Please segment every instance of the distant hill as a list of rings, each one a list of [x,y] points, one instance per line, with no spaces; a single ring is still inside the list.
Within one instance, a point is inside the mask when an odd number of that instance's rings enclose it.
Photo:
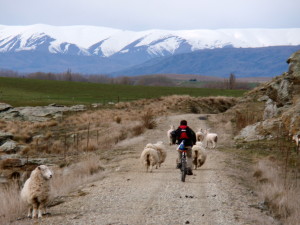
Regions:
[[[0,25],[0,69],[14,70],[20,72],[63,72],[69,70],[76,73],[91,74],[101,74],[128,75],[163,73],[202,74],[212,76],[225,76],[232,72],[239,76],[273,76],[285,71],[285,60],[300,44],[300,28],[278,29],[229,29],[207,30],[147,30],[138,32],[104,27],[86,26],[53,26],[40,24],[25,26],[8,26]]]
[[[112,73],[112,75],[117,76],[123,75],[132,76],[144,74],[162,74],[166,73],[183,74],[192,74],[212,76],[223,77],[228,77],[230,73],[234,73],[238,77],[274,77],[288,70],[288,65],[286,62],[290,55],[300,49],[300,46],[273,46],[275,47],[253,48],[231,48],[209,49],[201,50],[190,53],[180,54],[172,56],[152,59],[142,64],[134,66],[128,69]]]

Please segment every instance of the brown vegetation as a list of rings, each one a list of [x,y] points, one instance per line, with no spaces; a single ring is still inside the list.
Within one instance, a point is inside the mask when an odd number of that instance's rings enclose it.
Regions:
[[[300,193],[299,184],[300,180],[296,170],[290,171],[286,174],[284,165],[278,167],[278,162],[274,162],[274,160],[262,160],[257,163],[254,175],[257,178],[258,184],[257,192],[263,200],[263,204],[279,219],[284,222],[284,224],[290,225],[297,224],[299,219],[300,213],[300,201],[299,197]]]

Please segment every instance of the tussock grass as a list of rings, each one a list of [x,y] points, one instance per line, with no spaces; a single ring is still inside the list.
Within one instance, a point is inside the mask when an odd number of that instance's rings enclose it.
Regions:
[[[142,114],[141,118],[143,126],[148,129],[154,129],[157,125],[156,120],[155,122],[155,117],[152,111],[153,110],[148,109],[144,114]]]
[[[57,167],[52,169],[54,173],[53,179],[50,180],[51,188],[51,195],[50,206],[52,201],[54,201],[57,197],[66,195],[73,191],[77,190],[79,186],[103,178],[105,175],[98,156],[91,154],[87,154],[80,162],[61,168]],[[9,224],[10,222],[19,218],[25,217],[27,211],[25,203],[21,201],[20,194],[20,190],[18,182],[13,182],[6,186],[0,186],[0,224]]]
[[[82,161],[78,162],[79,163],[72,164],[63,168],[58,168],[54,169],[54,175],[51,181],[51,192],[52,200],[59,196],[64,196],[68,194],[73,191],[77,190],[79,186],[105,177],[104,172],[100,172],[104,170],[101,164],[98,156],[93,154],[89,154],[84,157]]]
[[[7,186],[0,186],[0,223],[3,224],[8,224],[12,221],[16,219],[21,217],[25,210],[25,205],[22,201],[21,203],[20,195],[20,191],[18,183],[14,182]]]
[[[256,177],[258,184],[258,193],[261,199],[263,199],[264,203],[277,218],[284,222],[284,224],[291,225],[298,224],[300,216],[300,188],[299,190],[300,180],[296,173],[296,175],[291,173],[286,175],[283,168],[278,166],[273,160],[260,160],[257,165],[255,169],[254,176]]]

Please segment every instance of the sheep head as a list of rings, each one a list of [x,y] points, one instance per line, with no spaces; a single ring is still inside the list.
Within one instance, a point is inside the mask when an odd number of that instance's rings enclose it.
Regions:
[[[38,169],[41,173],[42,177],[46,180],[48,180],[52,178],[53,174],[51,170],[45,165],[40,165],[39,167],[38,165]]]

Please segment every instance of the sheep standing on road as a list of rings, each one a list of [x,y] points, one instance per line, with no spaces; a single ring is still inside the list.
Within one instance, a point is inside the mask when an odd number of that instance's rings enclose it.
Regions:
[[[159,164],[158,162],[159,168],[161,164],[165,161],[167,154],[166,149],[165,151],[165,147],[163,143],[163,142],[160,141],[155,144],[152,144],[150,143],[146,145],[146,148],[150,148],[154,149],[158,152],[159,156]]]
[[[173,144],[173,140],[172,135],[171,135],[174,130],[175,132],[175,128],[174,125],[170,125],[170,128],[167,132],[167,136],[169,141],[169,145],[172,145]]]
[[[26,181],[22,190],[21,191],[21,199],[28,204],[28,217],[36,218],[38,212],[38,218],[42,218],[42,210],[45,210],[45,206],[49,198],[50,192],[50,184],[49,180],[51,179],[53,175],[51,170],[46,166],[44,165],[40,165],[32,171],[30,177]]]
[[[218,136],[216,133],[209,133],[209,129],[205,129],[207,130],[204,130],[204,138],[206,141],[206,148],[208,148],[209,144],[210,142],[211,144],[211,148],[215,148],[217,146]]]
[[[196,145],[193,145],[192,149],[193,155],[193,159],[194,169],[197,169],[197,167],[200,167],[205,163],[207,155],[206,156],[206,151],[204,147],[203,146],[202,142],[196,142]]]
[[[196,133],[196,140],[202,142],[203,142],[204,138],[204,131],[201,129],[199,129]]]
[[[142,163],[145,167],[146,168],[146,172],[148,172],[149,167],[150,168],[150,172],[152,172],[153,167],[156,166],[156,169],[159,164],[160,159],[157,150],[153,149],[154,148],[149,148],[145,147],[142,153],[140,158]]]

